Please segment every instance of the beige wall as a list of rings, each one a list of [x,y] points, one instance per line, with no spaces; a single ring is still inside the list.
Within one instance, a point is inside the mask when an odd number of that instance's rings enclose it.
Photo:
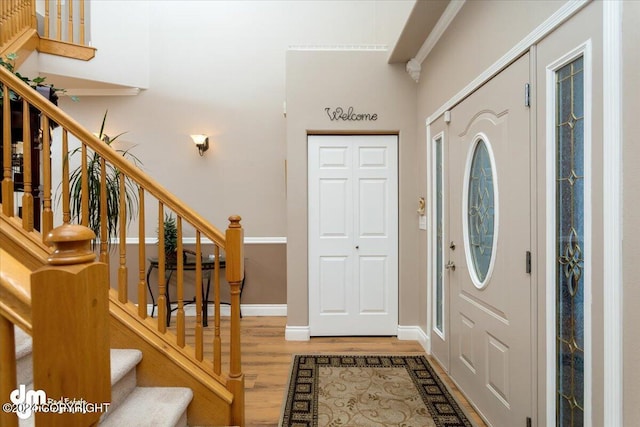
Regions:
[[[640,263],[638,259],[640,252],[640,169],[637,164],[640,159],[640,126],[637,113],[640,112],[640,85],[638,81],[640,66],[640,51],[637,44],[640,39],[640,2],[626,1],[623,6],[623,118],[623,194],[624,198],[623,207],[623,304],[624,320],[623,342],[624,352],[623,356],[624,394],[624,425],[633,425],[640,419],[640,337],[638,333],[638,325],[640,325]]]
[[[308,326],[307,215],[307,134],[315,132],[346,133],[397,133],[399,137],[399,319],[401,325],[417,325],[419,309],[426,302],[416,299],[420,288],[417,278],[418,221],[416,212],[418,195],[416,187],[417,156],[415,134],[415,84],[404,71],[404,65],[386,65],[389,53],[385,51],[289,51],[287,57],[287,228],[288,326]],[[323,108],[336,106],[352,107],[359,112],[378,113],[378,120],[365,122],[331,122]]]

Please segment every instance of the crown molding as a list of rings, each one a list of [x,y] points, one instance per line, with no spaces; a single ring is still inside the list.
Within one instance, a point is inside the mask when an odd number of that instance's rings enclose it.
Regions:
[[[384,51],[388,50],[388,45],[364,44],[337,44],[333,45],[290,45],[287,50],[300,51]]]

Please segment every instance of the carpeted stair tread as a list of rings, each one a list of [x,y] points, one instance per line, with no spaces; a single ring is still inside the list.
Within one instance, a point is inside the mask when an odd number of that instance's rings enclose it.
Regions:
[[[111,384],[114,385],[119,381],[142,360],[142,352],[134,349],[110,349],[111,375]]]
[[[17,385],[24,384],[26,385],[32,382],[33,374],[32,351],[32,337],[18,327],[14,325],[14,334],[16,353],[16,359]]]
[[[32,348],[32,340],[31,336],[26,333],[18,327],[14,325],[14,330],[16,353],[16,360],[31,354]]]
[[[137,364],[142,360],[142,352],[135,349],[110,349],[111,376],[111,383],[112,387],[111,396],[111,404],[110,409],[114,411],[127,399],[129,394],[134,390],[137,384],[136,369]],[[102,418],[107,418],[105,413]]]
[[[101,426],[118,426],[156,427],[184,425],[186,409],[193,397],[193,392],[189,388],[173,387],[136,387],[122,404],[113,412],[109,412],[107,417],[102,421]]]
[[[111,371],[111,385],[115,385],[137,365],[142,359],[142,352],[134,349],[110,349]],[[16,345],[16,359],[19,363],[21,359],[25,358],[31,355],[32,343],[31,337],[16,327],[15,337]],[[33,388],[32,368],[30,369],[28,378],[23,378],[18,380],[18,384],[25,384],[29,390]],[[18,368],[19,377],[22,369]]]
[[[112,400],[109,412],[103,415],[100,425],[111,426],[168,426],[172,427],[181,426],[186,426],[186,409],[193,397],[193,392],[189,388],[166,387],[136,387],[136,366],[142,359],[142,352],[134,349],[110,349]],[[33,390],[32,365],[32,338],[16,326],[15,331],[16,354],[18,377],[18,384],[25,384],[27,390]],[[19,427],[29,427],[34,425],[34,416],[24,420],[20,420]]]

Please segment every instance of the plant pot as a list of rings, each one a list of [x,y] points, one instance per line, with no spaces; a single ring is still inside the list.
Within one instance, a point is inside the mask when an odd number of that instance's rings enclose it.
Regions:
[[[173,251],[175,252],[165,253],[165,259],[166,263],[171,264],[177,264],[177,258],[178,256],[177,251]],[[187,253],[182,253],[183,263],[186,263],[187,259]]]

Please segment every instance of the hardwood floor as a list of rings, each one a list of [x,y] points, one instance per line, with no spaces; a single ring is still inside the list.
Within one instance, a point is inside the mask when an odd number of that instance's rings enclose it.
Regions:
[[[241,320],[242,348],[242,367],[245,377],[246,427],[278,426],[281,409],[289,376],[293,354],[347,354],[351,353],[370,354],[426,354],[420,345],[414,341],[401,341],[394,337],[320,337],[305,341],[286,341],[284,337],[286,317],[246,317]],[[471,407],[435,361],[429,358],[434,368],[445,382],[471,420],[479,427],[486,426],[482,420]],[[205,342],[212,343],[213,327],[205,328]],[[205,346],[205,354],[205,358],[211,358],[211,346]],[[193,345],[193,336],[187,335],[187,344]],[[187,325],[193,324],[193,319],[188,318]]]

